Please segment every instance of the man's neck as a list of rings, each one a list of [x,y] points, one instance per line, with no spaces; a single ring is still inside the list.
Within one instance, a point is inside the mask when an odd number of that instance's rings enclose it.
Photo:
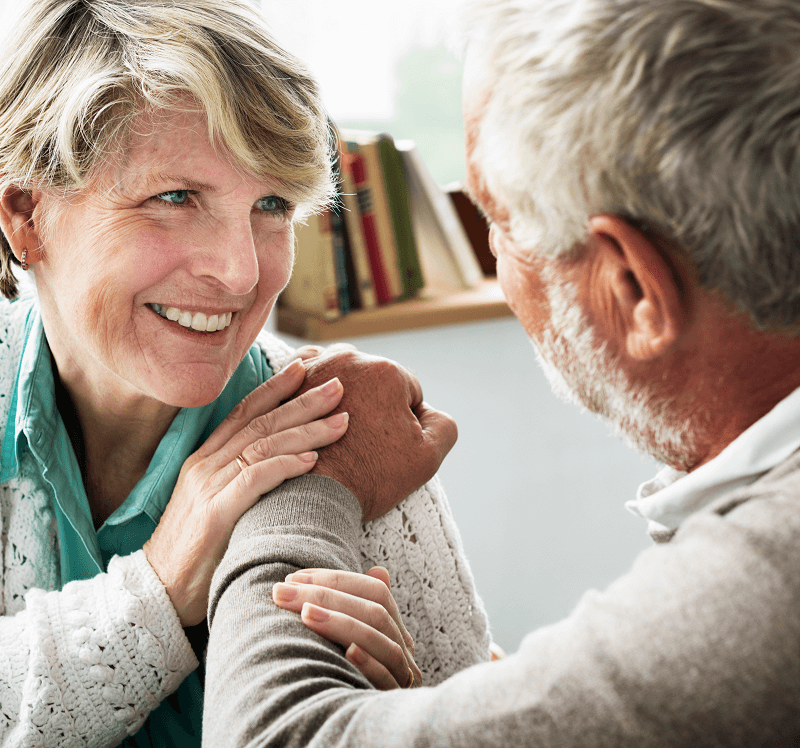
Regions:
[[[694,393],[695,408],[707,419],[706,435],[690,468],[695,469],[713,459],[735,439],[774,408],[780,402],[800,386],[800,339],[785,333],[756,330],[744,314],[717,314],[715,320],[698,319],[697,332],[692,345],[685,353],[688,375],[681,384],[685,391]],[[700,362],[692,367],[691,361]]]

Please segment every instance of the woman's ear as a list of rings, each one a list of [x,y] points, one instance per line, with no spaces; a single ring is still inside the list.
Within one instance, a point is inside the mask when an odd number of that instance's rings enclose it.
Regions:
[[[664,250],[657,246],[645,235],[618,216],[604,214],[592,217],[589,221],[589,242],[595,249],[596,271],[593,278],[594,313],[604,318],[604,324],[617,339],[620,351],[624,351],[632,359],[641,361],[652,360],[666,353],[678,340],[686,328],[691,306],[684,290],[685,285],[673,265],[664,255]]]
[[[37,190],[24,190],[14,185],[9,185],[0,195],[0,224],[15,256],[21,263],[23,250],[27,250],[26,257],[27,263],[32,264],[41,258],[41,240],[38,223],[34,218],[34,214],[42,194]]]

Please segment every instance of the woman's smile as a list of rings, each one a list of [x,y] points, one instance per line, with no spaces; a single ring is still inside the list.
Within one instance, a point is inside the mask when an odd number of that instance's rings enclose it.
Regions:
[[[220,332],[230,326],[233,318],[234,312],[207,314],[200,311],[191,311],[172,306],[154,303],[146,305],[161,317],[165,319],[176,323],[185,328],[204,333]]]

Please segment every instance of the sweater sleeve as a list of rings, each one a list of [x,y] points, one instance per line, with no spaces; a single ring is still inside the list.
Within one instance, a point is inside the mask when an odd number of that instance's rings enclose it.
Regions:
[[[340,649],[319,639],[302,625],[298,616],[276,608],[271,601],[271,585],[299,566],[358,567],[358,502],[337,483],[309,475],[284,484],[245,515],[212,582],[204,732],[205,746],[399,747],[413,745],[471,746],[527,745],[557,748],[740,747],[794,746],[800,731],[800,582],[796,570],[800,564],[800,502],[775,499],[749,502],[724,516],[707,512],[688,521],[671,543],[644,551],[629,572],[603,593],[588,593],[568,619],[528,635],[518,652],[502,661],[469,667],[436,687],[378,693],[345,660]]]
[[[0,617],[0,746],[113,746],[139,729],[148,715],[198,664],[166,592],[141,550],[127,557],[114,557],[107,572],[88,580],[71,582],[59,591],[28,590],[25,609],[15,615]]]

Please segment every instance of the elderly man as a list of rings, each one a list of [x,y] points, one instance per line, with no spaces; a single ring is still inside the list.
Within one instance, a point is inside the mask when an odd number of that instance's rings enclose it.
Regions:
[[[382,512],[380,487],[399,478],[415,482],[413,459],[394,459],[391,445],[371,449],[384,457],[363,477],[321,460],[323,476],[307,476],[270,494],[241,521],[212,589],[205,738],[208,745],[421,746],[796,746],[800,745],[800,375],[800,7],[795,0],[483,0],[473,4],[467,25],[466,117],[470,187],[490,219],[500,281],[515,313],[531,337],[555,389],[603,416],[631,442],[667,464],[630,505],[648,521],[655,544],[637,559],[630,572],[601,593],[588,593],[568,619],[530,634],[512,657],[465,670],[437,687],[381,693],[358,687],[343,656],[319,644],[297,618],[264,600],[288,569],[315,565],[357,570],[356,540],[362,504]],[[447,440],[441,417],[420,442],[426,450]]]

